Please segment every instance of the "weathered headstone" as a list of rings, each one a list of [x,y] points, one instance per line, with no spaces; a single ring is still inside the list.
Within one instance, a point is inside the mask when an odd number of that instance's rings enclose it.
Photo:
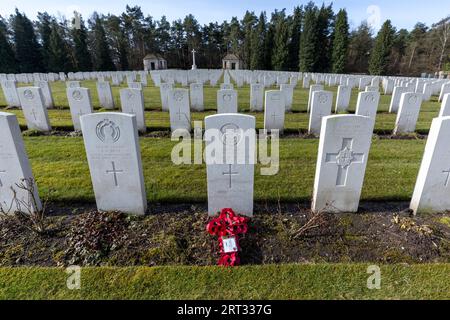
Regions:
[[[47,81],[36,81],[35,83],[35,87],[40,87],[41,89],[42,95],[44,100],[44,104],[46,108],[53,108],[54,106],[54,102],[50,85]]]
[[[17,82],[14,80],[3,80],[1,81],[1,85],[6,101],[7,105],[10,107],[20,107],[20,101],[17,90]]]
[[[19,87],[18,90],[19,97],[23,111],[27,124],[29,130],[47,131],[51,131],[51,127],[49,121],[47,109],[44,104],[44,100],[41,89],[38,87]]]
[[[218,90],[217,93],[217,113],[237,113],[238,111],[237,96],[237,92],[234,90]]]
[[[324,86],[319,84],[315,84],[317,85],[312,85],[308,88],[310,89],[309,92],[308,101],[307,112],[309,113],[311,108],[311,104],[313,93],[316,91],[324,90]]]
[[[136,116],[136,121],[139,132],[145,133],[146,131],[145,115],[144,98],[142,90],[129,88],[125,88],[120,90],[120,97],[122,112],[134,115]]]
[[[418,93],[403,93],[400,102],[400,106],[397,115],[395,127],[394,134],[409,133],[414,132],[419,114],[422,101],[422,95]]]
[[[285,110],[285,96],[282,91],[274,90],[270,90],[265,92],[265,99],[264,122],[264,128],[268,131],[275,129],[282,131],[284,130]]]
[[[101,81],[97,82],[97,90],[98,94],[99,102],[102,107],[106,109],[114,109],[115,107],[114,98],[113,100],[112,90],[109,82],[105,81]]]
[[[128,114],[107,112],[81,116],[81,124],[88,162],[98,210],[103,211],[119,211],[127,213],[144,215],[146,211],[147,204],[137,127],[136,116]]]
[[[222,208],[231,208],[237,213],[249,216],[253,216],[253,202],[255,151],[256,138],[255,129],[255,119],[253,116],[238,114],[219,114],[205,117],[205,139],[206,143],[205,156],[207,171],[208,212],[211,216],[217,214]]]
[[[450,210],[450,199],[449,195],[450,189],[450,144],[447,142],[450,135],[450,117],[446,116],[433,119],[427,140],[424,154],[415,186],[410,206],[414,213],[423,213],[444,212]]]
[[[450,116],[450,93],[446,94],[445,94],[443,98],[440,110],[439,117]]]
[[[70,87],[66,89],[72,120],[74,126],[74,130],[79,131],[81,130],[80,118],[82,115],[91,114],[93,110],[90,92],[90,89],[86,88],[74,87]]]
[[[349,107],[351,94],[352,91],[350,87],[343,85],[339,85],[341,86],[338,86],[336,102],[335,108],[335,112],[338,113],[343,111],[347,111],[348,107]]]
[[[160,87],[160,92],[162,107],[162,111],[169,111],[168,99],[169,93],[172,89],[172,85],[168,83],[161,83],[159,87]]]
[[[250,86],[250,111],[261,111],[263,110],[264,96],[264,87],[262,84],[256,83],[252,83]]]
[[[170,116],[170,124],[172,132],[178,129],[183,129],[189,131],[191,130],[190,114],[189,99],[189,94],[187,89],[171,89],[168,94],[168,101]]]
[[[318,135],[321,133],[322,118],[330,115],[332,106],[332,92],[324,91],[313,91],[312,95],[311,104],[310,116],[309,123],[309,128],[308,130],[309,134]]]
[[[204,103],[203,84],[201,83],[194,83],[190,84],[190,94],[191,108],[196,111],[203,111],[204,109]]]
[[[0,206],[3,212],[7,214],[13,213],[19,210],[26,214],[35,212],[42,209],[42,206],[39,197],[37,187],[35,183],[31,168],[25,149],[19,125],[16,116],[10,113],[0,112]],[[25,185],[28,191],[18,187],[18,185]],[[21,203],[21,208],[18,208],[16,200]]]
[[[324,118],[320,137],[318,157],[316,168],[312,208],[313,212],[357,212],[371,143],[373,124],[374,120],[368,117],[353,115],[337,115]]]
[[[380,98],[380,93],[378,92],[360,92],[358,95],[356,110],[355,114],[357,115],[370,117],[374,120],[376,119],[377,111]]]

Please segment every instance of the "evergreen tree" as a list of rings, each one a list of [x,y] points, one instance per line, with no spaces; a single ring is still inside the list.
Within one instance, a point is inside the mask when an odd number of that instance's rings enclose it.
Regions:
[[[281,12],[275,11],[274,16],[273,22],[274,26],[273,51],[272,56],[272,68],[279,71],[287,68],[288,62],[289,49],[288,45],[289,39],[289,24],[286,18],[285,11],[284,8]]]
[[[391,24],[391,20],[387,20],[383,25],[380,30],[376,38],[375,43],[373,50],[371,54],[369,65],[369,71],[371,75],[387,75],[389,71],[388,69],[390,62],[389,58],[391,54],[393,43],[395,31]]]
[[[334,36],[333,40],[332,61],[332,73],[343,73],[345,69],[347,62],[348,51],[349,39],[349,26],[348,22],[347,13],[345,9],[341,9],[336,16]]]
[[[0,69],[0,73],[16,73],[18,70],[13,50],[7,36],[7,28],[6,24],[0,16]]]
[[[246,11],[246,12],[242,21],[242,32],[243,40],[241,54],[241,58],[243,61],[245,67],[250,67],[251,63],[252,49],[253,51],[252,44],[252,37],[253,31],[257,22],[257,18],[253,12]]]
[[[113,59],[116,63],[120,70],[129,70],[129,59],[128,61],[129,45],[128,40],[125,33],[123,32],[122,21],[120,17],[113,15],[109,15],[105,21],[105,28],[107,31],[108,37],[110,41],[114,59]]]
[[[299,52],[299,68],[301,72],[313,72],[317,61],[316,57],[317,51],[316,53],[317,31],[316,33],[317,25],[317,14],[318,10],[313,2],[309,2],[305,8],[303,28],[300,39],[301,46]]]
[[[293,71],[298,70],[299,64],[299,57],[300,43],[301,31],[303,15],[303,10],[302,6],[298,7],[298,6],[294,8],[293,18],[292,16],[290,31],[289,53],[288,62],[288,66],[289,70]]]
[[[50,45],[50,39],[52,31],[51,26],[52,21],[52,17],[46,12],[43,13],[39,12],[37,17],[38,19],[37,28],[39,35],[41,45],[42,59],[45,70],[50,71],[49,65]]]
[[[323,4],[318,13],[317,17],[316,30],[315,28],[316,34],[315,53],[316,59],[314,67],[314,72],[329,72],[331,65],[331,38],[330,34],[332,29],[334,16],[332,8],[332,3],[327,7]]]
[[[64,41],[61,36],[59,31],[59,27],[56,21],[52,21],[50,27],[51,31],[47,48],[47,70],[50,72],[62,72],[60,71],[66,72],[68,68],[66,64],[69,58],[65,49],[65,45]]]
[[[264,70],[272,70],[272,58],[273,48],[274,34],[275,32],[273,23],[268,23],[267,31],[266,36],[264,42],[264,49],[263,53],[264,57]]]
[[[251,56],[250,69],[255,70],[263,70],[265,66],[264,47],[267,29],[266,31],[266,19],[265,12],[261,12],[256,27],[252,33],[252,39],[251,48],[252,46]]]
[[[13,38],[15,45],[15,50],[16,58],[19,68],[19,72],[24,73],[42,72],[44,71],[40,45],[39,44],[31,21],[25,16],[27,15],[20,13],[17,8],[15,14],[11,18],[11,25],[13,32]]]
[[[372,33],[371,29],[365,20],[356,30],[351,33],[350,37],[349,52],[349,56],[347,68],[346,68],[348,72],[359,73],[368,73],[368,63],[370,52],[372,48],[373,44]]]
[[[107,40],[105,31],[102,20],[98,14],[94,13],[92,21],[93,43],[93,52],[95,52],[95,60],[94,69],[98,71],[115,71],[115,66],[111,58],[109,46]]]
[[[72,40],[74,44],[74,55],[76,67],[77,71],[92,71],[92,58],[90,52],[88,48],[88,44],[87,39],[88,39],[87,30],[84,21],[80,15],[80,28],[73,28],[71,31]]]

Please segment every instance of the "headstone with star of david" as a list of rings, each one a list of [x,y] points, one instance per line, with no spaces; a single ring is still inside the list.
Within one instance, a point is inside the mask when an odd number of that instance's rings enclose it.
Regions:
[[[253,216],[253,200],[255,153],[256,140],[255,125],[255,117],[249,115],[235,114],[219,114],[205,117],[205,157],[207,173],[208,213],[211,216],[216,215],[222,208],[232,208],[236,213],[248,216]]]
[[[378,92],[359,92],[357,102],[356,110],[355,115],[367,116],[375,120],[376,118],[378,106],[380,98],[380,93]]]
[[[89,114],[93,112],[92,102],[90,93],[90,89],[86,88],[76,87],[70,87],[66,89],[68,102],[69,104],[73,125],[75,131],[81,131],[80,117],[83,115]]]
[[[187,131],[191,130],[190,112],[189,101],[189,93],[188,89],[180,89],[176,88],[169,91],[168,96],[168,101],[170,117],[170,124],[172,132],[178,129],[182,129]]]
[[[51,131],[52,129],[49,121],[47,109],[44,104],[44,100],[41,89],[38,87],[18,87],[18,93],[22,109],[26,120],[27,126],[29,130],[34,130],[46,132]]]
[[[419,116],[422,99],[422,94],[418,93],[403,93],[401,97],[400,104],[395,124],[394,134],[411,133],[415,131],[417,121]]]
[[[312,208],[313,212],[357,212],[371,143],[374,120],[368,117],[353,115],[335,115],[323,118],[314,186]]]
[[[10,113],[0,112],[0,206],[6,214],[14,213],[18,209],[15,200],[20,201],[33,212],[40,210],[42,207],[38,192],[24,145],[21,132],[16,115]],[[22,184],[26,185],[30,191],[26,191],[16,186]],[[31,201],[30,193],[32,190],[35,200]],[[14,191],[16,193],[16,200],[14,195]],[[29,186],[32,182],[33,186]]]
[[[331,114],[332,102],[332,92],[319,90],[321,91],[314,91],[312,94],[310,115],[308,133],[316,136],[320,134],[322,122],[322,118]]]
[[[278,90],[270,90],[265,92],[265,98],[264,121],[264,129],[269,132],[273,129],[276,129],[282,131],[284,130],[285,112],[285,96],[283,92]]]
[[[119,91],[120,96],[121,106],[122,112],[134,115],[136,116],[136,120],[139,132],[144,133],[146,132],[145,114],[144,99],[143,93],[141,89],[124,88]]]
[[[97,206],[99,211],[119,211],[132,214],[142,215],[146,213],[147,204],[137,127],[136,116],[129,114],[114,112],[88,114],[81,117],[81,125],[88,163]]]
[[[238,111],[237,95],[237,91],[233,90],[218,90],[217,93],[217,113],[237,113]]]

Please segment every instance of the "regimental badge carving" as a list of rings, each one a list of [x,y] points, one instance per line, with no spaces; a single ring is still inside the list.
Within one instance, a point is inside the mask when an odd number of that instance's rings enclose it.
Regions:
[[[411,104],[416,104],[418,99],[418,96],[416,95],[411,95],[408,100],[408,103]]]
[[[226,123],[228,124],[223,125],[220,130],[222,134],[221,137],[222,143],[225,145],[236,145],[241,141],[243,134],[241,127],[240,129],[236,124],[230,123]]]
[[[231,94],[224,94],[223,96],[223,100],[229,102],[227,101],[231,101],[232,97]]]
[[[24,97],[29,100],[33,100],[34,99],[34,95],[32,91],[28,89],[24,91]]]
[[[182,101],[183,99],[183,93],[178,91],[176,92],[175,92],[173,96],[176,101]]]
[[[75,90],[74,92],[73,90],[72,96],[74,100],[81,101],[83,97],[80,91],[79,90]]]
[[[325,104],[326,103],[328,99],[326,95],[324,94],[320,94],[319,97],[319,101],[321,104]]]
[[[120,129],[114,122],[109,120],[110,119],[104,119],[104,120],[98,123],[96,127],[96,134],[99,140],[105,143],[114,143],[118,141],[120,137]]]
[[[375,98],[373,94],[368,94],[367,96],[366,94],[365,101],[368,102],[374,102],[375,100]]]
[[[134,92],[130,90],[128,90],[127,94],[127,98],[128,100],[132,100],[134,97]]]

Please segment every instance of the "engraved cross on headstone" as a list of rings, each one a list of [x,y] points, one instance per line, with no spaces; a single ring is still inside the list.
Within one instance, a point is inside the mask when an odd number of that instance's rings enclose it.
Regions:
[[[352,149],[353,139],[351,138],[343,138],[342,146],[341,150],[337,153],[327,153],[325,162],[337,164],[338,168],[337,176],[336,181],[336,186],[345,186],[347,181],[348,171],[349,168],[352,163],[364,163],[364,153],[354,153]]]
[[[35,111],[36,110],[32,109],[32,113],[34,117],[34,120],[37,120]]]
[[[1,178],[0,181],[0,187],[3,187],[3,184]],[[0,173],[6,173],[6,171],[4,170],[0,170]]]
[[[235,175],[239,175],[239,173],[237,172],[232,172],[232,166],[230,163],[229,166],[228,172],[224,172],[221,174],[226,175],[230,176],[229,177],[229,187],[231,190],[232,186],[232,176]]]
[[[117,173],[123,173],[123,170],[116,170],[115,163],[114,161],[110,162],[112,163],[112,170],[106,170],[107,175],[108,174],[113,173],[114,177],[114,181],[116,188],[118,185]]]
[[[270,116],[272,116],[274,123],[276,121],[276,117],[279,117],[279,114],[278,116],[275,112]]]

